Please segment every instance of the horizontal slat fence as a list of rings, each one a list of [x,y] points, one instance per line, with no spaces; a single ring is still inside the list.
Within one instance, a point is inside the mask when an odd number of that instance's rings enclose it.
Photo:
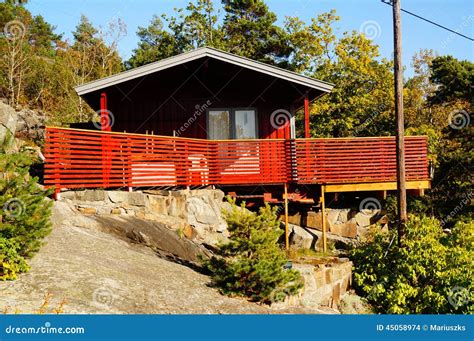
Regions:
[[[345,138],[323,139],[310,139],[298,140],[296,145],[297,171],[297,181],[301,183],[318,183],[323,184],[342,183],[378,182],[396,181],[396,143],[394,137],[379,137],[375,138]],[[427,153],[427,142],[426,137],[420,136],[405,137],[405,154],[406,180],[429,180]]]
[[[45,151],[45,185],[60,188],[129,187],[226,185],[279,184],[287,182],[322,184],[334,183],[395,181],[396,175],[395,141],[393,137],[340,139],[252,140],[234,140],[218,141],[162,136],[107,132],[47,127],[46,132]],[[425,137],[406,137],[407,180],[428,180],[427,142]]]
[[[287,153],[285,149],[287,144],[285,140],[254,140],[216,141],[186,138],[79,130],[75,129],[46,128],[45,155],[46,159],[45,172],[45,184],[63,188],[166,186],[185,186],[217,184],[261,184],[284,183],[288,177],[285,157]]]

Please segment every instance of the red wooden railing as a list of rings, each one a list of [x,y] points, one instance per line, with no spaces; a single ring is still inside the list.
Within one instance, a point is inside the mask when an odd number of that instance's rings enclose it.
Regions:
[[[255,140],[229,140],[219,141],[173,137],[47,127],[46,131],[45,152],[46,159],[45,172],[45,183],[48,187],[67,188],[174,186],[212,185],[280,184],[292,182],[321,184],[328,183],[395,181],[395,141],[393,137],[337,139]],[[425,137],[406,137],[407,180],[428,180],[427,142]]]
[[[394,137],[378,137],[372,138],[367,137],[363,138],[302,139],[296,142],[296,151],[298,182],[303,183],[348,183],[396,181],[396,146]],[[405,154],[406,180],[429,180],[427,153],[427,139],[423,136],[411,136],[405,138]]]

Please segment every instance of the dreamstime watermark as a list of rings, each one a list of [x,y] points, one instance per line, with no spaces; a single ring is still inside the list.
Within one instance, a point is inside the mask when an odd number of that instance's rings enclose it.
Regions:
[[[202,23],[196,20],[190,19],[192,20],[187,23],[187,25],[183,30],[182,34],[184,39],[191,42],[196,41],[196,42],[201,39],[202,39],[207,28],[202,25]]]
[[[53,327],[50,322],[45,322],[43,326],[34,327],[30,326],[27,327],[23,326],[14,326],[10,325],[5,328],[5,333],[8,334],[19,334],[17,335],[24,334],[26,335],[31,334],[85,334],[85,327]]]
[[[115,292],[114,291],[111,287],[107,286],[103,286],[103,287],[98,288],[93,292],[92,297],[93,303],[94,303],[99,306],[109,308],[113,306],[116,296]]]
[[[288,201],[296,201],[301,196],[301,192],[300,189],[296,188],[295,190],[289,193],[288,194]],[[275,213],[277,216],[277,217],[282,215],[283,213],[284,215],[285,208],[285,204],[283,203],[279,204],[278,204],[275,209]],[[283,193],[283,200],[285,199]]]
[[[24,24],[20,21],[18,20],[13,20],[6,23],[3,30],[4,34],[4,35],[7,39],[11,41],[15,41],[24,37],[26,32],[26,28]]]
[[[374,109],[372,113],[360,124],[354,128],[352,136],[356,136],[363,131],[370,125],[371,125],[380,114],[386,110],[387,110],[386,106],[384,104],[380,104],[375,108]],[[371,93],[375,88],[375,85],[374,87],[367,93]]]
[[[382,206],[379,200],[373,197],[369,197],[362,200],[359,205],[359,211],[364,212],[364,211],[381,210],[382,208]]]
[[[201,105],[197,104],[195,107],[195,110],[192,116],[181,126],[175,132],[175,136],[179,137],[183,133],[204,113],[205,113],[208,108],[212,105],[212,101],[208,100],[203,104]]]
[[[4,215],[9,218],[15,219],[20,217],[25,211],[26,210],[26,206],[24,202],[20,199],[16,198],[12,198],[5,202],[3,206]]]
[[[468,111],[461,109],[456,109],[451,112],[448,119],[449,121],[449,125],[452,129],[459,130],[460,130],[466,127],[470,124],[470,115]]]
[[[93,124],[96,129],[101,130],[106,130],[110,128],[110,130],[113,126],[115,122],[115,117],[113,113],[109,110],[105,109],[100,109],[96,111],[96,114],[100,117],[99,121],[94,121]]]
[[[353,136],[357,135],[373,122],[375,119],[379,114],[379,112],[374,112],[363,122],[359,125],[354,128]]]
[[[274,111],[273,111],[270,116],[270,123],[271,125],[274,129],[285,128],[290,125],[292,116],[290,112],[288,110],[284,109],[278,109]]]
[[[379,23],[377,21],[373,20],[367,20],[362,23],[359,29],[359,32],[364,34],[368,39],[373,40],[380,37],[381,33],[381,27]]]
[[[473,190],[468,192],[463,194],[463,198],[462,199],[456,207],[445,217],[441,219],[440,223],[443,228],[449,220],[457,215],[466,207],[470,204],[474,196]]]
[[[448,302],[456,309],[461,307],[470,303],[472,299],[470,290],[466,288],[458,286],[454,286],[456,287],[451,288],[448,294]]]

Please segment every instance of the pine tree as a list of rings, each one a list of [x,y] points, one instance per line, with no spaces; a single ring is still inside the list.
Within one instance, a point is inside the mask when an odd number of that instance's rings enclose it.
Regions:
[[[271,12],[263,0],[223,0],[226,15],[223,24],[223,29],[225,33],[225,39],[230,52],[256,60],[282,66],[286,66],[287,60],[291,50],[287,42],[287,37],[283,29],[276,25],[277,17],[275,13]]]
[[[139,27],[137,33],[140,40],[136,49],[134,49],[132,57],[127,62],[127,68],[133,68],[176,55],[184,51],[178,44],[176,37],[165,29],[162,19],[155,15],[150,23],[148,27]]]
[[[232,202],[232,209],[225,214],[230,234],[230,242],[221,246],[217,252],[218,256],[205,263],[206,267],[212,272],[213,281],[221,290],[225,294],[231,295],[246,296],[253,300],[267,303],[283,300],[286,296],[296,294],[304,286],[298,271],[283,268],[287,260],[284,252],[280,247],[278,242],[283,232],[280,226],[280,222],[274,210],[268,205],[260,209],[259,214],[246,210],[244,204],[240,208]]]
[[[27,270],[25,259],[30,257],[40,248],[43,239],[50,231],[51,226],[50,219],[52,202],[47,202],[46,197],[52,192],[42,190],[37,183],[37,179],[28,174],[29,168],[32,163],[32,158],[24,152],[8,154],[1,150],[0,155],[0,279],[14,279],[17,271],[21,272]]]

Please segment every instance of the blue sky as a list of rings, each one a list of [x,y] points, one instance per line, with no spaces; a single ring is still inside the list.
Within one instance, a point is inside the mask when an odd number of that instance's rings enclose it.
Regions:
[[[65,38],[69,38],[81,15],[85,14],[95,25],[105,27],[110,20],[119,17],[127,24],[127,34],[119,43],[119,52],[123,59],[129,58],[138,41],[136,31],[138,26],[147,26],[153,14],[172,13],[174,7],[185,7],[189,0],[76,0],[72,1],[56,0],[30,0],[26,7],[34,14],[40,14],[49,22],[57,26],[56,32],[65,34]],[[341,18],[337,25],[340,34],[345,31],[366,29],[367,34],[372,35],[374,42],[379,44],[382,57],[391,58],[393,48],[391,7],[377,0],[267,0],[270,9],[277,14],[279,21],[283,21],[285,16],[298,16],[306,22],[320,13],[334,9]],[[410,76],[412,72],[410,65],[412,55],[423,48],[433,49],[441,55],[450,54],[459,59],[474,60],[474,43],[409,15],[403,13],[402,18],[403,48],[403,58],[406,69],[405,76]],[[430,19],[470,37],[474,37],[474,0],[402,0],[402,8]]]

